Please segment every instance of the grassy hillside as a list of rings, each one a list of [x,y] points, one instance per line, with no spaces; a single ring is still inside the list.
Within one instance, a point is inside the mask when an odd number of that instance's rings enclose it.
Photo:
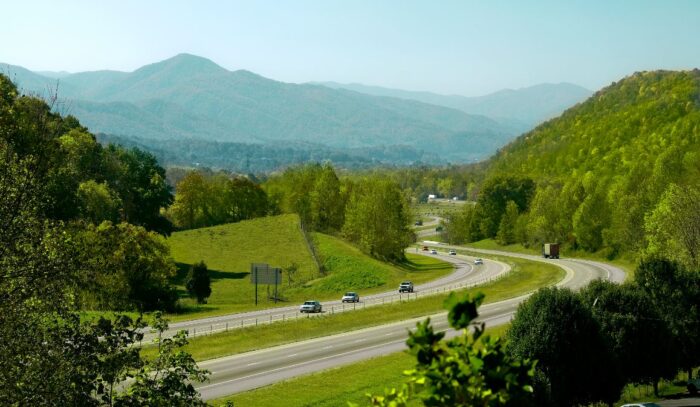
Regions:
[[[174,233],[168,240],[172,255],[178,264],[179,272],[178,284],[181,289],[185,274],[191,264],[203,260],[212,272],[212,293],[207,305],[197,305],[189,299],[183,301],[189,311],[195,313],[189,317],[219,314],[254,308],[254,289],[249,277],[250,263],[256,262],[265,263],[278,267],[285,267],[295,262],[298,266],[297,279],[310,279],[319,273],[299,228],[299,221],[297,215],[283,215],[274,217],[259,218],[242,222]],[[259,287],[259,294],[263,294],[264,287]],[[263,298],[264,307],[269,305]]]
[[[191,264],[203,260],[212,272],[212,294],[207,304],[199,305],[189,298],[182,299],[185,313],[174,316],[174,320],[195,318],[254,309],[254,286],[250,284],[249,271],[251,262],[261,262],[286,269],[293,262],[299,268],[290,281],[285,269],[279,292],[285,301],[277,304],[281,306],[298,303],[311,298],[322,300],[339,298],[345,290],[356,290],[363,294],[394,289],[402,279],[410,279],[418,283],[445,275],[453,270],[450,264],[428,257],[409,254],[408,261],[400,265],[392,265],[370,258],[351,245],[337,238],[317,233],[312,236],[326,271],[325,275],[320,275],[299,228],[298,215],[282,215],[251,220],[237,223],[174,233],[168,240],[172,255],[179,267],[179,274],[176,282],[184,297],[184,278]],[[274,306],[274,301],[267,299],[267,286],[259,286],[259,308]]]

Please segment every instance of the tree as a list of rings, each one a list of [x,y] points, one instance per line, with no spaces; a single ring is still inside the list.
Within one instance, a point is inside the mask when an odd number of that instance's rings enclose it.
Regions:
[[[556,406],[570,406],[600,401],[611,403],[617,400],[624,383],[621,377],[610,362],[613,356],[589,308],[569,289],[544,288],[539,290],[519,306],[507,335],[509,341],[508,349],[513,357],[537,359],[538,379],[535,388],[535,395],[539,404],[548,404]]]
[[[689,187],[670,184],[658,204],[651,213],[647,215],[644,222],[647,235],[647,245],[645,252],[647,256],[662,257],[680,262],[687,267],[700,270],[700,190],[699,186]]]
[[[332,166],[325,164],[322,169],[314,184],[313,189],[310,193],[311,205],[311,223],[314,230],[326,232],[340,230],[343,224],[344,218],[345,203],[340,188],[340,182]]]
[[[409,213],[407,200],[398,186],[393,182],[375,178],[368,178],[354,186],[346,208],[345,223],[343,230],[344,235],[351,241],[359,245],[362,250],[373,256],[393,261],[402,261],[405,257],[404,250],[415,238],[409,226]]]
[[[501,338],[484,335],[484,323],[474,322],[478,315],[477,309],[483,299],[483,294],[478,294],[472,298],[467,294],[460,299],[454,292],[445,301],[450,325],[462,334],[448,340],[444,340],[445,332],[435,332],[428,319],[417,324],[417,329],[409,333],[408,345],[410,354],[416,358],[416,367],[406,372],[407,382],[402,389],[386,391],[384,395],[370,396],[371,405],[397,407],[406,406],[409,399],[418,398],[427,406],[517,406],[530,404],[533,389],[532,384],[535,363],[528,359],[523,360],[511,357],[505,350],[505,343]],[[473,334],[468,333],[471,326]]]
[[[671,261],[652,257],[642,260],[635,271],[635,282],[644,294],[646,300],[651,302],[670,330],[676,349],[681,368],[692,374],[692,368],[700,364],[700,338],[697,334],[700,330],[700,274],[696,271],[689,271],[679,264]]]
[[[134,225],[142,226],[147,229],[166,235],[170,234],[172,230],[172,223],[161,214],[161,209],[166,208],[172,204],[174,199],[170,187],[166,182],[165,171],[159,164],[153,155],[135,148],[127,150],[117,146],[111,145],[105,149],[105,174],[115,181],[114,187],[122,202],[123,220]]]
[[[177,293],[168,279],[175,275],[175,265],[170,255],[169,249],[162,236],[138,226],[122,223],[115,225],[110,222],[104,222],[99,225],[74,226],[72,231],[79,255],[81,278],[80,290],[82,306],[91,309],[126,310],[137,310],[141,311],[162,310],[173,311],[177,299]]]
[[[658,311],[638,286],[629,284],[620,285],[601,280],[595,280],[582,290],[579,294],[585,304],[589,306],[595,318],[601,326],[601,331],[611,344],[617,367],[627,382],[652,384],[658,397],[658,381],[663,378],[672,379],[676,374],[678,362],[672,335]]]
[[[121,206],[121,201],[113,190],[106,183],[98,183],[93,180],[89,180],[78,185],[77,196],[79,210],[82,218],[96,224],[106,220],[116,222],[119,218],[119,209]]]
[[[206,303],[206,299],[211,295],[211,279],[206,264],[202,261],[191,266],[187,275],[185,285],[190,296],[195,297],[198,303],[202,304]]]
[[[519,213],[527,210],[536,187],[534,181],[528,178],[509,176],[497,176],[485,181],[477,202],[480,221],[480,231],[483,237],[495,237],[498,231],[502,216],[505,212],[508,201],[512,201],[517,205]]]
[[[508,201],[505,212],[501,219],[496,239],[499,244],[506,245],[514,243],[516,241],[515,237],[516,225],[518,220],[519,214],[518,206],[512,201]]]
[[[159,312],[155,312],[151,326],[159,335],[154,341],[158,348],[158,353],[155,358],[144,363],[133,375],[133,382],[126,391],[116,396],[114,402],[114,407],[126,407],[149,406],[159,407],[178,406],[207,406],[191,383],[205,381],[209,372],[199,368],[191,355],[181,350],[188,344],[186,331],[180,331],[171,338],[166,338],[162,335],[168,328],[167,320],[163,319]]]

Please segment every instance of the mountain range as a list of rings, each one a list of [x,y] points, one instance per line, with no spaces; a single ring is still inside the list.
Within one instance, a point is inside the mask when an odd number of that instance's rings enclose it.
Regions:
[[[18,66],[0,64],[0,70],[9,75],[23,92],[43,96],[57,93],[60,101],[55,106],[61,113],[74,115],[94,133],[146,140],[195,140],[199,142],[280,145],[286,144],[321,146],[334,151],[396,148],[407,153],[405,157],[392,155],[388,162],[408,165],[417,157],[424,157],[432,163],[467,162],[484,158],[530,127],[536,121],[556,114],[585,97],[585,90],[569,84],[548,85],[513,91],[504,91],[478,99],[448,96],[408,97],[412,92],[385,89],[383,95],[363,88],[348,88],[330,84],[294,84],[275,81],[245,70],[229,71],[207,59],[189,54],[181,54],[172,58],[142,67],[132,72],[104,71],[73,73],[33,72]],[[455,100],[451,105],[443,100]]]

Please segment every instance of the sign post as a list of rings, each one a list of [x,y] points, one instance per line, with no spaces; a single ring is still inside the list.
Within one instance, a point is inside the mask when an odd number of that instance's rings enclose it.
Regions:
[[[270,264],[262,263],[251,263],[251,284],[255,284],[255,304],[258,305],[258,283],[270,285],[275,284],[275,303],[277,302],[278,286],[281,279],[281,268],[273,268],[268,265]],[[269,288],[268,290],[268,296],[269,294]]]

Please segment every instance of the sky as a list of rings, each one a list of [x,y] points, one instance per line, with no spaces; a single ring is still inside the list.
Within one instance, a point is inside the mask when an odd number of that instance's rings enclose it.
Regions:
[[[0,1],[3,18],[0,27],[0,61],[38,71],[62,71],[75,72],[107,69],[130,71],[184,52],[205,57],[230,70],[246,69],[272,79],[286,82],[331,81],[472,96],[487,94],[505,88],[515,89],[542,83],[570,82],[595,90],[636,71],[658,69],[687,69],[700,67],[700,1],[590,0],[586,1],[348,0],[189,1],[175,0]]]

